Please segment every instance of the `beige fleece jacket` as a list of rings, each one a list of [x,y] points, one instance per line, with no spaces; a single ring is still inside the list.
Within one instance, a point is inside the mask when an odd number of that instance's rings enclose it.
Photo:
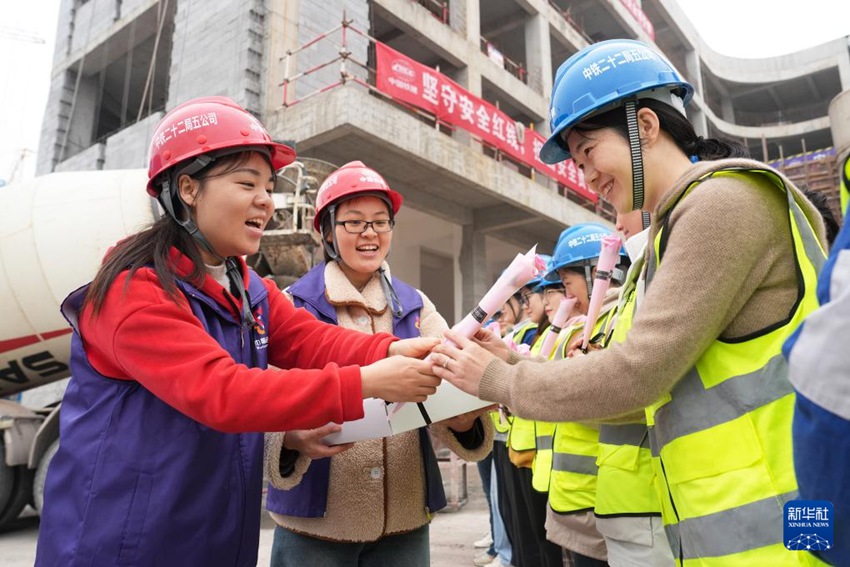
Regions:
[[[326,515],[321,518],[301,518],[270,513],[279,525],[296,532],[327,540],[351,542],[375,541],[385,535],[412,531],[429,522],[431,511],[426,509],[424,472],[418,432],[414,430],[382,439],[367,440],[355,443],[352,448],[331,458],[330,478]],[[377,274],[360,293],[349,281],[334,261],[325,267],[326,295],[330,303],[335,306],[339,325],[369,333],[385,332],[392,333],[392,317]],[[275,488],[288,489],[299,484],[311,461],[302,455],[298,458],[293,475],[282,479],[278,473],[282,435],[277,433],[266,435],[266,473]],[[439,424],[432,424],[429,430],[462,459],[478,462],[492,449],[493,428],[491,419],[483,419],[485,440],[481,447],[471,451],[463,448],[449,429]],[[422,336],[441,336],[447,325],[430,300],[420,291],[424,306],[420,313],[420,328]]]
[[[637,312],[626,341],[580,359],[545,363],[511,360],[512,365],[496,359],[487,366],[480,384],[479,397],[507,405],[523,417],[553,421],[581,421],[616,417],[647,406],[672,389],[718,336],[727,339],[744,336],[786,318],[798,294],[786,196],[764,179],[712,178],[699,185],[670,212],[668,243],[663,260]],[[653,242],[665,214],[693,180],[710,171],[726,167],[768,167],[752,160],[731,159],[695,163],[662,198],[654,213],[648,242]],[[818,211],[788,179],[784,178],[825,248],[824,226]]]

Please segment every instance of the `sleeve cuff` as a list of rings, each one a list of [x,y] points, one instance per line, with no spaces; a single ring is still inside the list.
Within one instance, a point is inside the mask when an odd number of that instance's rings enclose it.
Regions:
[[[495,359],[488,364],[485,370],[479,385],[478,397],[484,400],[498,403],[510,407],[511,374],[514,372],[514,367],[503,361]]]
[[[287,490],[292,489],[300,483],[311,462],[309,458],[296,451],[292,451],[283,447],[284,432],[265,434],[265,463],[266,475],[271,485],[276,489]]]
[[[343,422],[358,420],[363,418],[364,414],[362,392],[362,380],[359,367],[355,366],[347,366],[339,369]]]

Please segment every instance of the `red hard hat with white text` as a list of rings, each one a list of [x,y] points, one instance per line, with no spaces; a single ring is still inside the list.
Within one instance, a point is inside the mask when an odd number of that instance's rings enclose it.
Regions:
[[[320,224],[323,210],[345,199],[350,198],[362,193],[370,193],[386,200],[391,207],[393,214],[397,213],[403,201],[402,195],[390,188],[382,176],[359,161],[353,161],[344,165],[331,174],[320,186],[316,199],[316,213],[314,219],[314,228],[321,233]]]
[[[268,152],[272,166],[275,171],[295,161],[295,151],[288,146],[274,142],[262,124],[252,115],[230,98],[217,96],[196,98],[179,105],[167,113],[158,124],[150,144],[147,192],[156,198],[162,190],[156,180],[160,174],[181,163],[206,153],[219,153],[231,148],[235,149],[256,147]]]

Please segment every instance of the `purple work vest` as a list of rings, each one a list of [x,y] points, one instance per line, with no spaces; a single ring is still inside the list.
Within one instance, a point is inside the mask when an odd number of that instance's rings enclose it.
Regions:
[[[312,460],[300,483],[290,490],[278,490],[269,485],[267,497],[267,510],[283,515],[301,517],[323,517],[327,506],[331,458]],[[337,325],[336,309],[328,302],[325,294],[324,263],[315,267],[296,282],[288,289],[296,306],[305,308],[320,320]],[[416,289],[393,277],[391,282],[403,307],[401,317],[393,317],[393,333],[400,338],[411,338],[420,336],[419,315],[423,305],[422,299]],[[426,486],[424,503],[432,513],[446,506],[446,499],[438,464],[427,429],[419,428],[420,449],[424,465]]]
[[[61,443],[47,474],[36,561],[36,566],[187,566],[256,566],[261,509],[263,433],[224,433],[208,428],[171,407],[134,381],[112,379],[99,374],[89,363],[80,338],[77,319],[87,285],[70,294],[61,309],[75,330],[72,340],[71,361],[72,376],[62,402],[60,425]],[[248,289],[251,309],[261,324],[250,329],[200,290],[183,281],[176,282],[208,333],[240,364],[267,368],[268,291],[257,275],[251,271]]]

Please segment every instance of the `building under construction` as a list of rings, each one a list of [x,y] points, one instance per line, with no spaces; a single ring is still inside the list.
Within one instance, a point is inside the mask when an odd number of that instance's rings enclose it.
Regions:
[[[145,167],[148,141],[163,112],[190,98],[207,95],[228,95],[258,116],[277,140],[294,142],[300,157],[311,158],[306,173],[322,174],[322,162],[340,165],[357,158],[380,172],[406,199],[397,228],[391,260],[395,274],[425,291],[449,321],[459,319],[513,255],[538,243],[540,252],[549,252],[563,227],[579,222],[611,220],[611,208],[597,200],[570,162],[549,167],[536,160],[536,148],[547,133],[548,99],[555,69],[568,57],[590,43],[615,37],[654,42],[697,90],[687,112],[700,135],[745,141],[753,156],[777,166],[801,183],[836,197],[836,156],[850,145],[850,99],[838,95],[850,89],[850,56],[846,37],[786,56],[757,60],[728,58],[708,49],[674,0],[247,0],[61,0],[52,82],[41,135],[38,172]],[[310,230],[290,220],[290,231]]]

